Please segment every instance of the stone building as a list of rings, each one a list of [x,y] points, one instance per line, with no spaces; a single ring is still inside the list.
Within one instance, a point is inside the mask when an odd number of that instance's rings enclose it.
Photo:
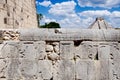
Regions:
[[[36,8],[35,4],[35,0],[0,0],[0,29],[11,29],[26,28],[30,28],[37,27],[36,11],[35,6]]]

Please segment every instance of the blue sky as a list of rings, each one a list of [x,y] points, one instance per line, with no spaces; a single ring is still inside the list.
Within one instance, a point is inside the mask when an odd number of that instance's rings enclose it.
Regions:
[[[87,28],[90,24],[94,22],[96,17],[101,17],[105,18],[105,19],[108,23],[114,27],[119,27],[120,29],[120,0],[36,0],[37,9],[37,13],[42,13],[44,17],[41,21],[41,24],[48,23],[52,21],[58,22],[61,26],[63,28]]]

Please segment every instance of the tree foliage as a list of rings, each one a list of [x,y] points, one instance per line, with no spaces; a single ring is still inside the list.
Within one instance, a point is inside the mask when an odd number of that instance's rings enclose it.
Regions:
[[[40,26],[40,28],[60,28],[60,27],[59,23],[54,22],[51,22],[47,24],[46,22],[45,25]]]

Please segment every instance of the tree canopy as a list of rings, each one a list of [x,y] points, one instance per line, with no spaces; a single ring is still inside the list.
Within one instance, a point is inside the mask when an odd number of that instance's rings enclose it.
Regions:
[[[46,22],[45,25],[40,26],[40,28],[61,28],[59,24],[59,23],[54,22],[51,22],[47,24]]]
[[[43,16],[41,13],[37,13],[37,17],[38,25],[39,28],[60,28],[60,27],[59,23],[55,22],[45,23],[44,25],[40,25],[40,21],[42,20]]]

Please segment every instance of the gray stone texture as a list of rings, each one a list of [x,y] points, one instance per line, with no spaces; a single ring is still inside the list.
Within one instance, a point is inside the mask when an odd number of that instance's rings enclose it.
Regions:
[[[119,41],[120,39],[120,30],[111,29],[105,30],[107,29],[100,29],[102,30],[98,29],[77,29],[79,30],[73,29],[66,29],[62,31],[62,29],[24,29],[24,30],[22,29],[17,31],[20,33],[20,37],[19,39],[23,41],[37,41],[41,40],[52,41],[72,41],[76,40],[87,41]],[[59,33],[54,32],[57,30]]]
[[[1,30],[1,34],[0,39],[1,39],[0,48],[0,80],[120,80],[120,37],[119,35],[120,31],[118,30],[93,30],[95,29],[82,30],[58,29],[44,29],[36,30],[38,29],[30,30],[32,29],[28,30],[24,29],[26,30]],[[10,39],[4,40],[3,37],[4,32],[12,32],[8,35],[14,32],[15,35],[17,31],[19,34],[18,39],[12,39],[12,35]],[[53,31],[58,30],[55,32]]]

